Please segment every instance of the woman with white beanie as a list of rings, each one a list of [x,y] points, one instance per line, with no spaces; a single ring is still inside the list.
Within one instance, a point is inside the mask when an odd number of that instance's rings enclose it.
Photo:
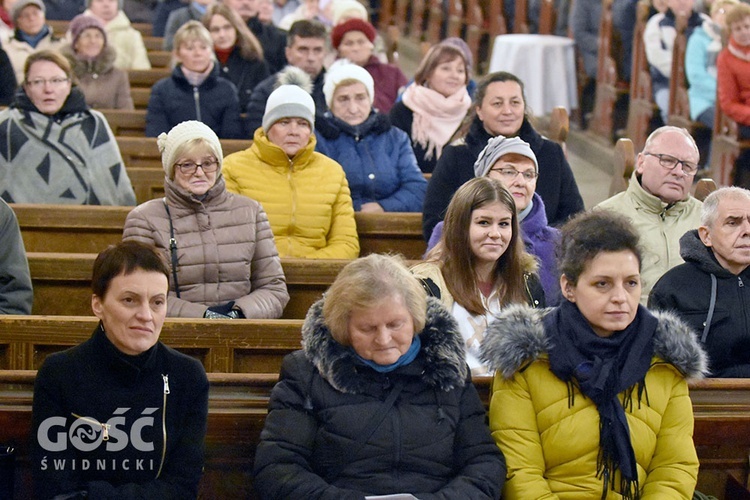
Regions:
[[[318,142],[317,150],[340,163],[345,170],[350,189],[355,211],[370,212],[419,212],[422,208],[427,183],[419,168],[407,134],[403,131],[392,126],[387,116],[373,109],[374,81],[367,70],[346,60],[339,60],[326,73],[324,91],[329,110],[318,122],[317,131]]]
[[[227,192],[222,170],[223,155],[219,139],[209,127],[199,121],[185,121],[159,136],[158,143],[165,172],[165,198],[152,200],[138,206],[127,217],[122,240],[132,239],[151,244],[163,252],[171,268],[167,315],[175,317],[201,317],[223,319],[236,318],[271,319],[280,317],[289,299],[283,271],[266,214],[258,201]]]
[[[261,127],[255,131],[253,143],[249,149],[229,155],[225,160],[224,171],[228,190],[251,197],[262,203],[267,212],[281,257],[327,259],[349,259],[358,257],[359,247],[351,196],[345,173],[338,163],[315,150],[316,140],[313,130],[315,119],[315,104],[308,91],[296,85],[282,85],[268,97]]]

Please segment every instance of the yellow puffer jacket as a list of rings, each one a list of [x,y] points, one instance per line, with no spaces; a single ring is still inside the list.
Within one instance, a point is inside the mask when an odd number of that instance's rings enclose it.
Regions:
[[[569,387],[552,373],[546,352],[549,339],[541,322],[546,311],[511,305],[490,325],[482,350],[491,367],[497,370],[493,384],[489,416],[492,435],[506,457],[508,471],[503,496],[506,500],[521,499],[600,500],[603,488],[602,479],[596,477],[599,442],[599,414],[594,403],[573,386]],[[640,402],[634,393],[632,407],[625,408],[638,470],[641,500],[691,499],[696,484],[699,464],[692,439],[693,415],[685,377],[700,378],[706,369],[706,357],[686,325],[669,313],[655,313],[659,321],[655,341],[655,351],[651,367],[645,376],[645,390]],[[622,499],[621,494],[609,488],[606,499]]]
[[[222,169],[228,191],[247,196],[261,203],[268,216],[280,257],[330,259],[353,259],[359,255],[359,244],[350,192],[344,171],[338,163],[315,151],[316,140],[313,134],[306,147],[291,158],[278,146],[270,142],[260,127],[255,133],[253,145],[249,149],[229,155],[224,160]]]

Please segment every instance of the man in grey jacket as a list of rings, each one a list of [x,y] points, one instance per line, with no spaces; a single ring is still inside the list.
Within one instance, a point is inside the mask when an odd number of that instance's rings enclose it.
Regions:
[[[0,199],[0,240],[2,244],[0,248],[0,314],[31,314],[33,294],[29,268],[24,246],[16,216],[12,210],[4,201]]]

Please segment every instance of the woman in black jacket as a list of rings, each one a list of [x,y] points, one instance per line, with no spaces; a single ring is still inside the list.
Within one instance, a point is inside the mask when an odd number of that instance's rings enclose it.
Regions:
[[[474,163],[490,138],[500,135],[508,137],[519,137],[529,144],[538,161],[539,173],[536,191],[542,198],[549,224],[555,226],[565,222],[568,218],[584,209],[584,205],[570,167],[561,146],[538,133],[530,123],[527,113],[523,83],[517,76],[504,72],[488,74],[478,85],[472,111],[464,124],[463,137],[445,148],[436,166],[428,185],[423,212],[423,232],[425,240],[429,240],[435,225],[443,218],[452,195],[462,184],[474,177]]]
[[[278,385],[273,389],[268,414],[255,457],[254,486],[263,499],[302,498],[364,499],[367,495],[410,494],[422,500],[445,498],[498,499],[505,477],[504,458],[492,441],[485,423],[485,412],[467,369],[461,337],[452,316],[433,299],[429,299],[402,261],[394,257],[373,254],[346,265],[322,300],[310,307],[303,329],[303,349],[285,357]]]
[[[196,120],[205,123],[222,139],[237,139],[245,137],[244,127],[240,119],[239,102],[235,85],[220,76],[220,70],[213,56],[213,42],[209,33],[203,25],[197,21],[188,21],[175,34],[173,56],[178,63],[170,76],[158,81],[152,88],[147,110],[145,136],[155,137],[162,133],[166,133],[179,123],[190,120]]]
[[[241,111],[245,109],[255,86],[270,75],[268,67],[264,59],[263,50],[260,43],[237,13],[222,3],[210,5],[202,20],[203,24],[209,31],[214,43],[214,51],[219,62],[221,76],[234,83],[237,88]]]
[[[166,312],[169,269],[152,246],[130,241],[113,246],[100,253],[94,264],[92,283],[92,310],[101,321],[90,339],[80,345],[47,357],[36,377],[33,402],[33,450],[32,457],[36,499],[125,498],[196,498],[204,461],[203,452],[208,406],[208,381],[201,363],[158,342]]]

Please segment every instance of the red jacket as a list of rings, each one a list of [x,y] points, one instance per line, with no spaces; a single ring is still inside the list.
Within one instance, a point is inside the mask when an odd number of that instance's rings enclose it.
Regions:
[[[386,64],[382,62],[375,56],[371,56],[370,59],[364,67],[371,75],[375,84],[375,93],[373,107],[382,113],[387,114],[395,103],[400,88],[405,87],[407,83],[407,79],[399,68],[391,64]]]
[[[750,47],[742,47],[738,45],[730,38],[729,46],[723,49],[720,53],[717,60],[718,100],[722,111],[740,125],[750,125]]]

